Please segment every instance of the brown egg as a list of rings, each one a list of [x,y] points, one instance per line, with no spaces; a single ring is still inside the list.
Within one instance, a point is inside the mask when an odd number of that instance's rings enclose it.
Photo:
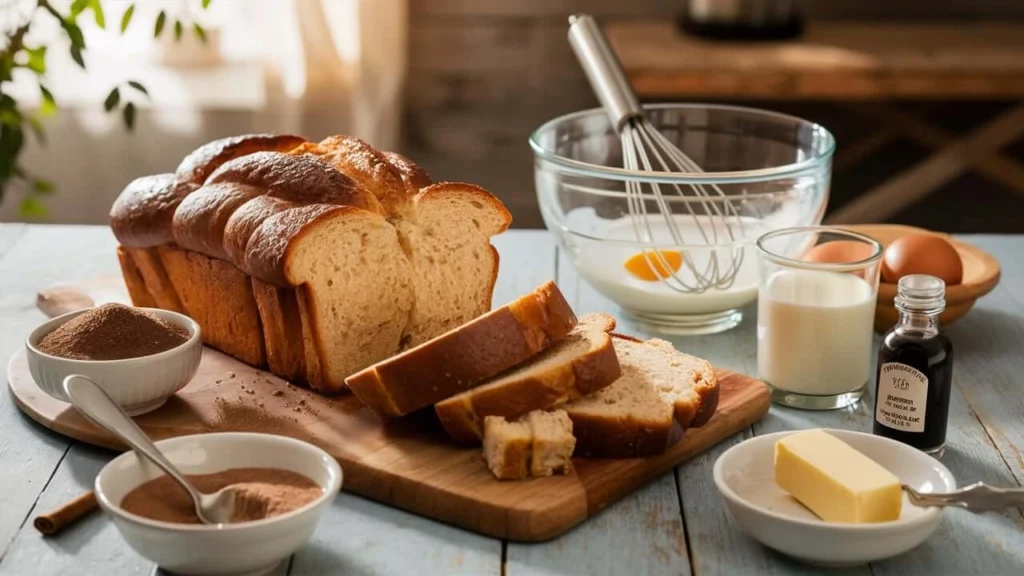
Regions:
[[[828,263],[834,263],[839,264],[856,262],[870,258],[873,252],[872,245],[866,243],[846,240],[837,240],[819,244],[806,253],[802,259],[809,262]]]
[[[882,277],[886,283],[897,283],[901,277],[912,274],[926,274],[938,277],[948,285],[956,285],[962,283],[963,271],[962,262],[955,248],[946,240],[938,236],[923,234],[911,234],[899,238],[887,247],[883,256]]]

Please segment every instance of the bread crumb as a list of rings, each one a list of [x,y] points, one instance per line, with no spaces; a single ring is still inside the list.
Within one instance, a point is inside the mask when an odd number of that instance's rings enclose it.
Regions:
[[[280,390],[276,390],[271,394],[274,396],[278,397],[283,396],[284,392]]]
[[[233,371],[229,371],[226,376],[230,379],[234,378],[235,377],[235,373]]]
[[[223,381],[219,379],[217,379],[216,381],[215,379],[215,384],[219,384]]]

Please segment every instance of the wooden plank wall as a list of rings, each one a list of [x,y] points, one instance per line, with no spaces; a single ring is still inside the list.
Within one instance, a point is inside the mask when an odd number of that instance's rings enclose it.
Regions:
[[[480,183],[500,196],[513,212],[517,227],[542,227],[534,196],[531,152],[526,142],[531,130],[550,118],[597,104],[565,41],[567,15],[584,10],[599,17],[675,17],[682,11],[684,0],[409,0],[411,13],[410,70],[407,92],[406,135],[407,151],[437,179],[457,179]],[[959,19],[1024,18],[1024,2],[1001,0],[906,0],[902,2],[863,2],[859,0],[819,0],[802,2],[810,18],[912,19],[921,17]]]

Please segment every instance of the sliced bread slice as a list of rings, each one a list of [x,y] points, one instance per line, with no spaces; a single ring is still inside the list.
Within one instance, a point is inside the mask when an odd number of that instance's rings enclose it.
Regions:
[[[618,458],[648,456],[661,453],[679,438],[680,428],[702,426],[713,414],[718,402],[718,384],[712,366],[707,361],[678,351],[667,341],[656,339],[644,341],[616,334],[613,340],[623,375],[611,385],[585,397],[562,406],[573,422],[577,443],[577,456]]]
[[[466,444],[479,443],[483,435],[483,421],[488,415],[513,419],[535,410],[549,409],[592,393],[614,382],[621,374],[619,364],[609,333],[615,326],[614,318],[606,314],[590,314],[581,318],[579,323],[565,339],[530,359],[525,363],[481,385],[437,403],[435,408],[442,424],[455,441]]]
[[[533,292],[409,350],[378,363],[348,377],[345,382],[360,401],[382,418],[398,417],[428,406],[471,388],[488,379],[523,362],[567,336],[578,321],[554,282],[547,282]]]
[[[484,457],[490,470],[499,479],[520,479],[529,476],[546,476],[569,473],[572,468],[571,458],[576,442],[572,432],[573,424],[564,410],[557,410],[549,412],[537,410],[513,422],[497,416],[485,417]]]

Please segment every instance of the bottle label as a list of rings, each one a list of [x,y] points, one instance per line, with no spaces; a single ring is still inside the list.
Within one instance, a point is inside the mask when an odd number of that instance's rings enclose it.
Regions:
[[[877,422],[892,429],[909,432],[923,432],[924,430],[929,383],[927,377],[917,369],[902,363],[893,362],[882,364],[878,378],[875,418]]]

